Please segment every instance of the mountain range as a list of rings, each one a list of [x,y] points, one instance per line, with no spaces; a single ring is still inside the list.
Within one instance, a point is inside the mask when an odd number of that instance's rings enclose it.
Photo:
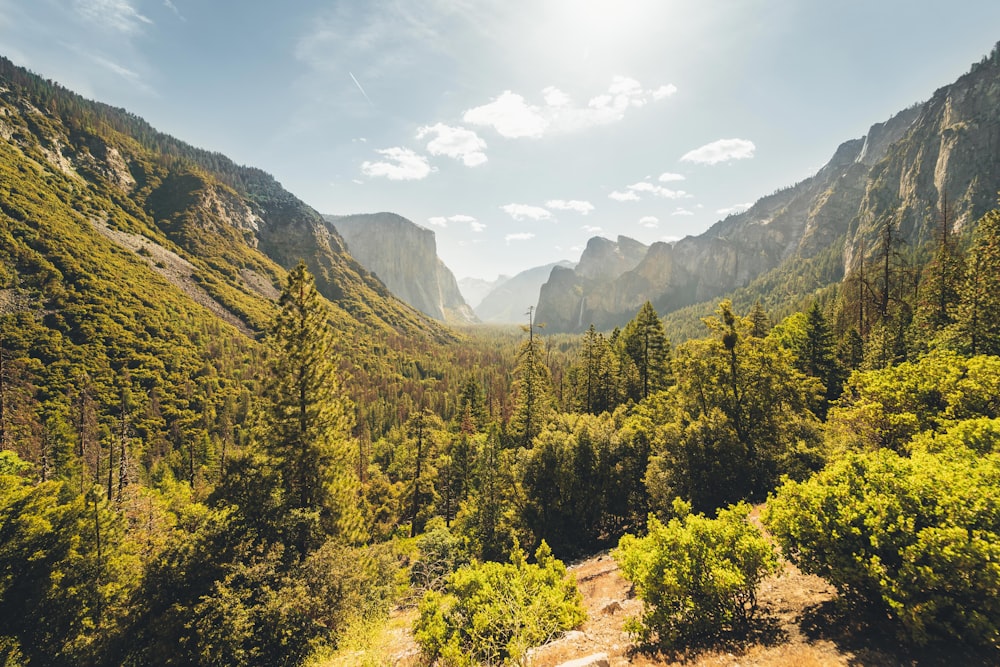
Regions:
[[[930,239],[940,214],[947,215],[953,230],[961,230],[996,205],[1000,181],[1000,50],[996,49],[953,84],[938,89],[927,102],[913,106],[872,127],[864,137],[843,142],[816,175],[758,200],[746,211],[728,216],[702,234],[670,243],[654,243],[644,251],[628,240],[590,242],[576,270],[554,269],[541,291],[536,315],[554,331],[579,332],[593,323],[602,330],[625,324],[648,299],[661,314],[743,290],[743,294],[780,307],[839,281],[861,261],[877,252],[879,236],[888,222],[912,249]],[[633,261],[623,262],[626,253]]]

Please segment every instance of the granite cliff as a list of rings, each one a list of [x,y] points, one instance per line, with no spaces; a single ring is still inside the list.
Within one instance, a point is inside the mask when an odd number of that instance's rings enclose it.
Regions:
[[[571,268],[575,266],[567,260],[538,267],[528,269],[506,279],[489,292],[474,309],[477,315],[483,322],[500,323],[524,323],[528,307],[537,303],[541,286],[545,283],[554,267]]]
[[[381,213],[340,216],[328,215],[324,218],[346,241],[350,254],[382,281],[395,296],[419,311],[437,320],[458,324],[472,323],[478,321],[471,308],[466,304],[453,274],[437,255],[435,233],[395,213]]]

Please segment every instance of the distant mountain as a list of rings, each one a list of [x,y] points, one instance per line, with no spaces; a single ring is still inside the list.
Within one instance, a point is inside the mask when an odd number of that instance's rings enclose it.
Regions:
[[[379,213],[342,216],[327,215],[323,216],[346,241],[349,253],[371,272],[378,276],[393,294],[416,309],[437,320],[453,323],[472,323],[478,320],[463,298],[454,275],[437,255],[435,233],[395,213]]]
[[[816,175],[757,201],[749,210],[725,218],[697,237],[687,237],[673,244],[654,243],[636,266],[618,274],[555,271],[539,294],[538,313],[554,331],[582,331],[592,322],[602,329],[624,324],[649,299],[662,315],[691,304],[713,300],[738,290],[745,300],[761,298],[773,306],[783,306],[827,285],[840,281],[858,262],[863,250],[869,256],[877,251],[879,234],[889,219],[896,225],[901,239],[913,249],[930,239],[940,209],[946,202],[955,230],[970,224],[995,205],[1000,183],[1000,54],[996,49],[957,81],[936,91],[928,102],[903,110],[884,122],[873,125],[865,137],[844,142]]]
[[[541,285],[545,283],[554,268],[571,269],[575,264],[566,260],[526,270],[502,282],[486,295],[474,310],[482,321],[493,323],[520,323],[525,321],[525,314],[529,306],[537,302]]]
[[[467,304],[475,310],[481,301],[492,291],[511,278],[506,275],[499,275],[495,280],[491,281],[479,278],[469,277],[465,277],[458,280],[458,286]]]

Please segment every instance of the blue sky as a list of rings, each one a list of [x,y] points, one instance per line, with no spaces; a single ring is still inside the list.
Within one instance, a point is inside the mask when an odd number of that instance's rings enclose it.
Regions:
[[[865,135],[870,125],[920,101],[962,74],[1000,39],[1000,1],[983,1],[637,0],[448,0],[239,2],[232,0],[0,0],[0,54],[85,96],[133,111],[169,134],[271,173],[287,188],[323,214],[394,211],[436,231],[439,254],[458,276],[494,277],[561,259],[577,260],[589,236],[623,234],[647,243],[699,233],[729,212],[814,173],[843,141]]]

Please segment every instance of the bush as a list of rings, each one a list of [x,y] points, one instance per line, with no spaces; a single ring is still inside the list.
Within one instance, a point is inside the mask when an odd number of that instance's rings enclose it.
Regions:
[[[515,546],[508,563],[485,562],[462,567],[450,576],[444,592],[429,591],[420,603],[419,616],[414,626],[414,636],[428,660],[439,660],[441,665],[462,666],[478,664],[495,665],[520,661],[530,647],[544,643],[559,633],[577,626],[585,620],[581,597],[573,579],[567,578],[564,564],[553,557],[544,541],[535,553],[536,564],[527,564],[523,551]]]
[[[691,505],[678,499],[674,501],[674,511],[679,516],[664,524],[651,515],[648,534],[643,538],[625,534],[613,554],[624,575],[634,583],[637,594],[646,603],[641,622],[632,628],[646,642],[655,642],[665,646],[710,636],[725,630],[744,626],[756,610],[756,591],[762,579],[777,570],[777,558],[773,548],[759,530],[747,522],[750,506],[742,503],[720,511],[717,519],[710,519],[701,514],[691,514]]]
[[[886,450],[846,456],[804,483],[787,482],[769,502],[764,519],[789,559],[806,572],[819,575],[835,585],[848,601],[859,602],[891,615],[900,622],[905,635],[919,645],[934,639],[955,639],[968,643],[997,645],[1000,640],[1000,455],[983,456],[960,444],[949,448],[942,436],[933,441],[940,454],[918,448],[910,459]]]

